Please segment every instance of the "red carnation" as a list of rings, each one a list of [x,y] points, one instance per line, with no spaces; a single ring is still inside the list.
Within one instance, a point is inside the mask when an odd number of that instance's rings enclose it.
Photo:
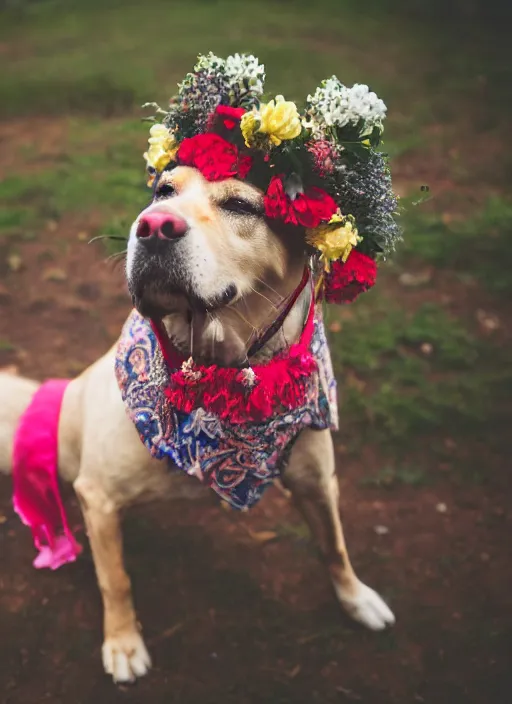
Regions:
[[[265,194],[265,212],[268,217],[281,219],[286,224],[300,225],[309,228],[315,228],[322,222],[327,222],[337,210],[336,202],[328,193],[317,187],[308,188],[304,193],[299,193],[293,200],[286,194],[283,182],[283,174],[272,178]]]
[[[227,129],[232,130],[236,127],[239,122],[246,111],[244,108],[238,108],[229,106],[219,105],[216,109],[215,115],[222,119],[224,125]]]
[[[356,250],[352,250],[346,262],[339,260],[332,263],[330,272],[326,274],[324,284],[324,294],[326,302],[335,304],[348,303],[354,301],[360,293],[365,292],[375,284],[377,273],[375,261],[368,256]]]
[[[218,181],[238,176],[243,179],[248,173],[252,165],[252,158],[248,156],[240,156],[238,148],[220,136],[213,133],[204,133],[193,137],[184,139],[177,153],[177,160],[178,164],[197,168],[208,181]]]

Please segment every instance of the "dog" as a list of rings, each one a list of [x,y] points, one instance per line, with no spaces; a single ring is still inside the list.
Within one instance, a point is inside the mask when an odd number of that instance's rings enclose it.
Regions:
[[[184,357],[228,367],[244,366],[254,330],[266,329],[276,317],[276,302],[289,300],[300,284],[308,254],[287,227],[265,218],[262,191],[247,182],[232,178],[217,182],[207,181],[195,167],[178,166],[161,174],[153,201],[138,215],[129,232],[126,267],[128,286],[140,315],[160,319],[169,338]],[[123,564],[120,512],[138,502],[179,496],[186,481],[186,495],[193,493],[183,473],[169,472],[168,463],[152,456],[141,442],[136,428],[126,412],[115,375],[116,352],[114,347],[65,388],[58,425],[58,470],[61,480],[72,483],[82,509],[104,607],[103,667],[115,682],[129,682],[148,673],[151,663],[136,618],[129,578]],[[280,478],[317,539],[338,601],[353,619],[375,631],[395,623],[393,613],[378,594],[357,578],[348,556],[338,509],[338,490],[331,430],[303,429],[296,439]],[[0,375],[0,470],[10,473],[16,430],[21,417],[39,387],[36,382],[4,373]],[[257,360],[270,359],[285,346],[299,340],[313,293],[305,286],[277,331],[257,353]]]

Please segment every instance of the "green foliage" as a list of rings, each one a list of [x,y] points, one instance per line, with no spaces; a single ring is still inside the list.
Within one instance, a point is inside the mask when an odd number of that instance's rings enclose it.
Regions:
[[[364,440],[370,437],[393,443],[402,442],[440,430],[454,432],[467,432],[491,417],[497,390],[512,379],[510,366],[494,367],[488,358],[489,353],[457,320],[450,317],[438,305],[426,304],[410,315],[395,304],[367,293],[368,300],[355,304],[355,316],[343,321],[341,333],[331,338],[333,354],[341,384],[342,412],[342,429]],[[336,317],[337,311],[331,310],[328,317]],[[355,426],[358,432],[351,433]]]
[[[403,219],[405,240],[401,253],[402,258],[411,257],[430,262],[435,265],[474,275],[478,278],[493,292],[506,294],[512,290],[512,201],[492,196],[480,212],[470,214],[465,218],[446,224],[439,213],[423,213],[421,207],[415,208],[406,204]]]
[[[359,483],[363,486],[372,486],[380,488],[393,488],[399,485],[402,485],[415,487],[422,486],[426,483],[428,478],[424,470],[419,468],[386,466],[376,473],[363,477]]]
[[[17,233],[41,223],[41,219],[59,219],[63,214],[102,213],[107,217],[128,217],[132,219],[148,201],[149,196],[145,181],[142,154],[147,138],[145,126],[139,122],[135,126],[132,121],[122,125],[109,126],[109,143],[105,148],[105,124],[90,125],[81,132],[82,123],[72,124],[62,148],[69,156],[64,160],[57,156],[50,168],[24,173],[24,163],[29,157],[20,158],[18,173],[14,172],[0,183],[0,233]],[[37,145],[33,145],[30,156],[31,162],[37,161]]]

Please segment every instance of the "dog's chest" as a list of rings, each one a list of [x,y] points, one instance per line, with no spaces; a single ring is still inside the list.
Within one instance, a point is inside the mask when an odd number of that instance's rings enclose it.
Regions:
[[[117,348],[116,363],[116,374],[127,412],[151,456],[158,459],[167,459],[171,466],[196,477],[237,509],[246,509],[255,504],[265,489],[280,473],[287,460],[295,439],[304,428],[324,429],[337,427],[336,387],[322,323],[317,322],[311,348],[317,362],[318,369],[307,381],[301,403],[292,409],[281,409],[263,422],[234,423],[200,407],[180,412],[169,402],[165,392],[169,381],[169,372],[150,324],[134,311],[127,321]]]

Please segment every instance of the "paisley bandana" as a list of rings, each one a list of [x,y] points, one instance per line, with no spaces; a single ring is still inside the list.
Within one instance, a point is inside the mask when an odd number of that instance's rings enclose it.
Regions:
[[[167,393],[170,378],[178,370],[170,368],[165,360],[151,324],[137,312],[133,310],[123,329],[117,348],[115,369],[118,382],[128,415],[135,425],[141,439],[152,456],[158,459],[167,459],[173,469],[181,470],[196,477],[236,509],[248,509],[260,499],[266,487],[281,474],[295,440],[303,429],[338,429],[336,387],[320,309],[315,311],[313,335],[308,347],[317,364],[301,387],[304,393],[301,402],[290,410],[278,408],[263,421],[232,424],[218,415],[199,406],[185,412],[173,407]]]

